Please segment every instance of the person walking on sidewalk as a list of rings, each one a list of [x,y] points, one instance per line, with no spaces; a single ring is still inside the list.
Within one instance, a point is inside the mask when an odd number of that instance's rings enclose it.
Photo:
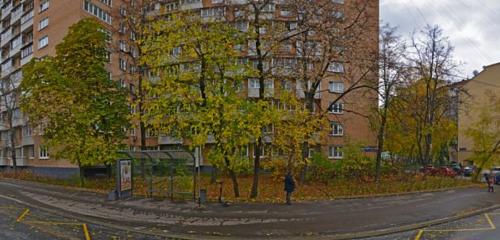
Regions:
[[[491,175],[489,175],[487,183],[488,183],[488,192],[494,192],[494,185],[493,187],[494,181],[494,177],[492,173]]]
[[[292,175],[290,171],[288,171],[285,177],[284,184],[284,189],[286,193],[286,203],[287,205],[291,205],[291,197],[292,193],[295,189],[295,182]]]

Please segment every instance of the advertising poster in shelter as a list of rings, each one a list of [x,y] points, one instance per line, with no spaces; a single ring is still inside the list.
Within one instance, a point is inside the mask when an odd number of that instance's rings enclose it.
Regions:
[[[131,170],[132,172],[131,165],[131,161],[129,160],[123,160],[119,162],[120,166],[120,183],[121,191],[130,191],[132,188],[132,175]]]

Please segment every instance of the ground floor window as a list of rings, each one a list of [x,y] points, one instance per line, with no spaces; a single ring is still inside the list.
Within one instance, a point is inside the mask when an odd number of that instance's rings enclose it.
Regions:
[[[49,158],[49,154],[47,146],[42,145],[41,147],[40,145],[39,152],[39,158],[42,159],[47,159]]]
[[[329,146],[328,158],[329,157],[331,159],[342,159],[343,157],[342,147],[340,146]]]

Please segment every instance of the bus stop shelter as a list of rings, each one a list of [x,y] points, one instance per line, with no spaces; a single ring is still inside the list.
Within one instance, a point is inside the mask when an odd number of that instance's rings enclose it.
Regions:
[[[122,157],[117,160],[117,186],[118,198],[122,199],[132,197],[132,192],[134,192],[134,178],[140,178],[147,186],[146,196],[150,198],[157,197],[167,197],[174,201],[174,196],[178,195],[191,197],[193,201],[196,201],[200,189],[199,185],[200,173],[200,165],[191,151],[182,148],[173,150],[124,150],[118,152]],[[190,176],[192,183],[190,191],[185,187],[183,188],[176,186],[176,179],[180,178],[187,180]]]

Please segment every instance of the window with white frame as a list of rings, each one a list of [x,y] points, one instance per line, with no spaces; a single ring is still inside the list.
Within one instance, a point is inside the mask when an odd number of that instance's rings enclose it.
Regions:
[[[128,50],[127,47],[127,43],[125,41],[121,40],[119,42],[119,47],[120,51],[125,52],[129,51]]]
[[[86,0],[85,0],[84,5],[84,10],[100,19],[109,24],[113,23],[112,22],[112,18],[110,14],[104,10],[97,6],[91,3],[90,1]]]
[[[22,127],[22,136],[25,137],[32,136],[33,131],[32,130],[31,126],[30,125],[26,125]]]
[[[48,159],[49,157],[48,147],[44,145],[41,145],[39,148],[39,158],[42,159]]]
[[[328,69],[326,69],[330,72],[337,73],[344,73],[344,64],[340,62],[331,62],[330,64],[329,62]]]
[[[332,122],[330,123],[331,127],[331,135],[334,136],[343,136],[344,132],[343,125],[338,122]]]
[[[344,111],[344,103],[340,101],[337,102],[333,104],[332,103],[331,101],[330,103],[330,107],[329,112],[333,114],[342,114]]]
[[[101,0],[99,1],[109,6],[113,5],[112,4],[112,0]]]
[[[49,18],[47,17],[43,19],[39,22],[39,30],[41,30],[47,27],[49,23]]]
[[[330,81],[329,84],[329,92],[334,93],[343,93],[344,91],[344,83],[342,82],[338,82]]]
[[[127,69],[127,61],[125,59],[121,58],[119,60],[119,66],[121,70],[126,71]]]
[[[49,39],[47,35],[39,39],[38,45],[38,49],[41,49],[45,47],[49,44]]]
[[[264,144],[261,149],[260,156],[262,159],[265,155],[265,149]],[[255,158],[256,156],[257,144],[254,144],[253,153],[253,157]]]
[[[40,2],[40,12],[42,12],[48,9],[49,7],[49,0],[44,0]]]
[[[342,159],[343,157],[342,146],[329,146],[328,151],[328,158],[333,159]]]
[[[249,88],[260,89],[260,84],[259,79],[256,78],[252,78],[248,80],[249,82]]]

